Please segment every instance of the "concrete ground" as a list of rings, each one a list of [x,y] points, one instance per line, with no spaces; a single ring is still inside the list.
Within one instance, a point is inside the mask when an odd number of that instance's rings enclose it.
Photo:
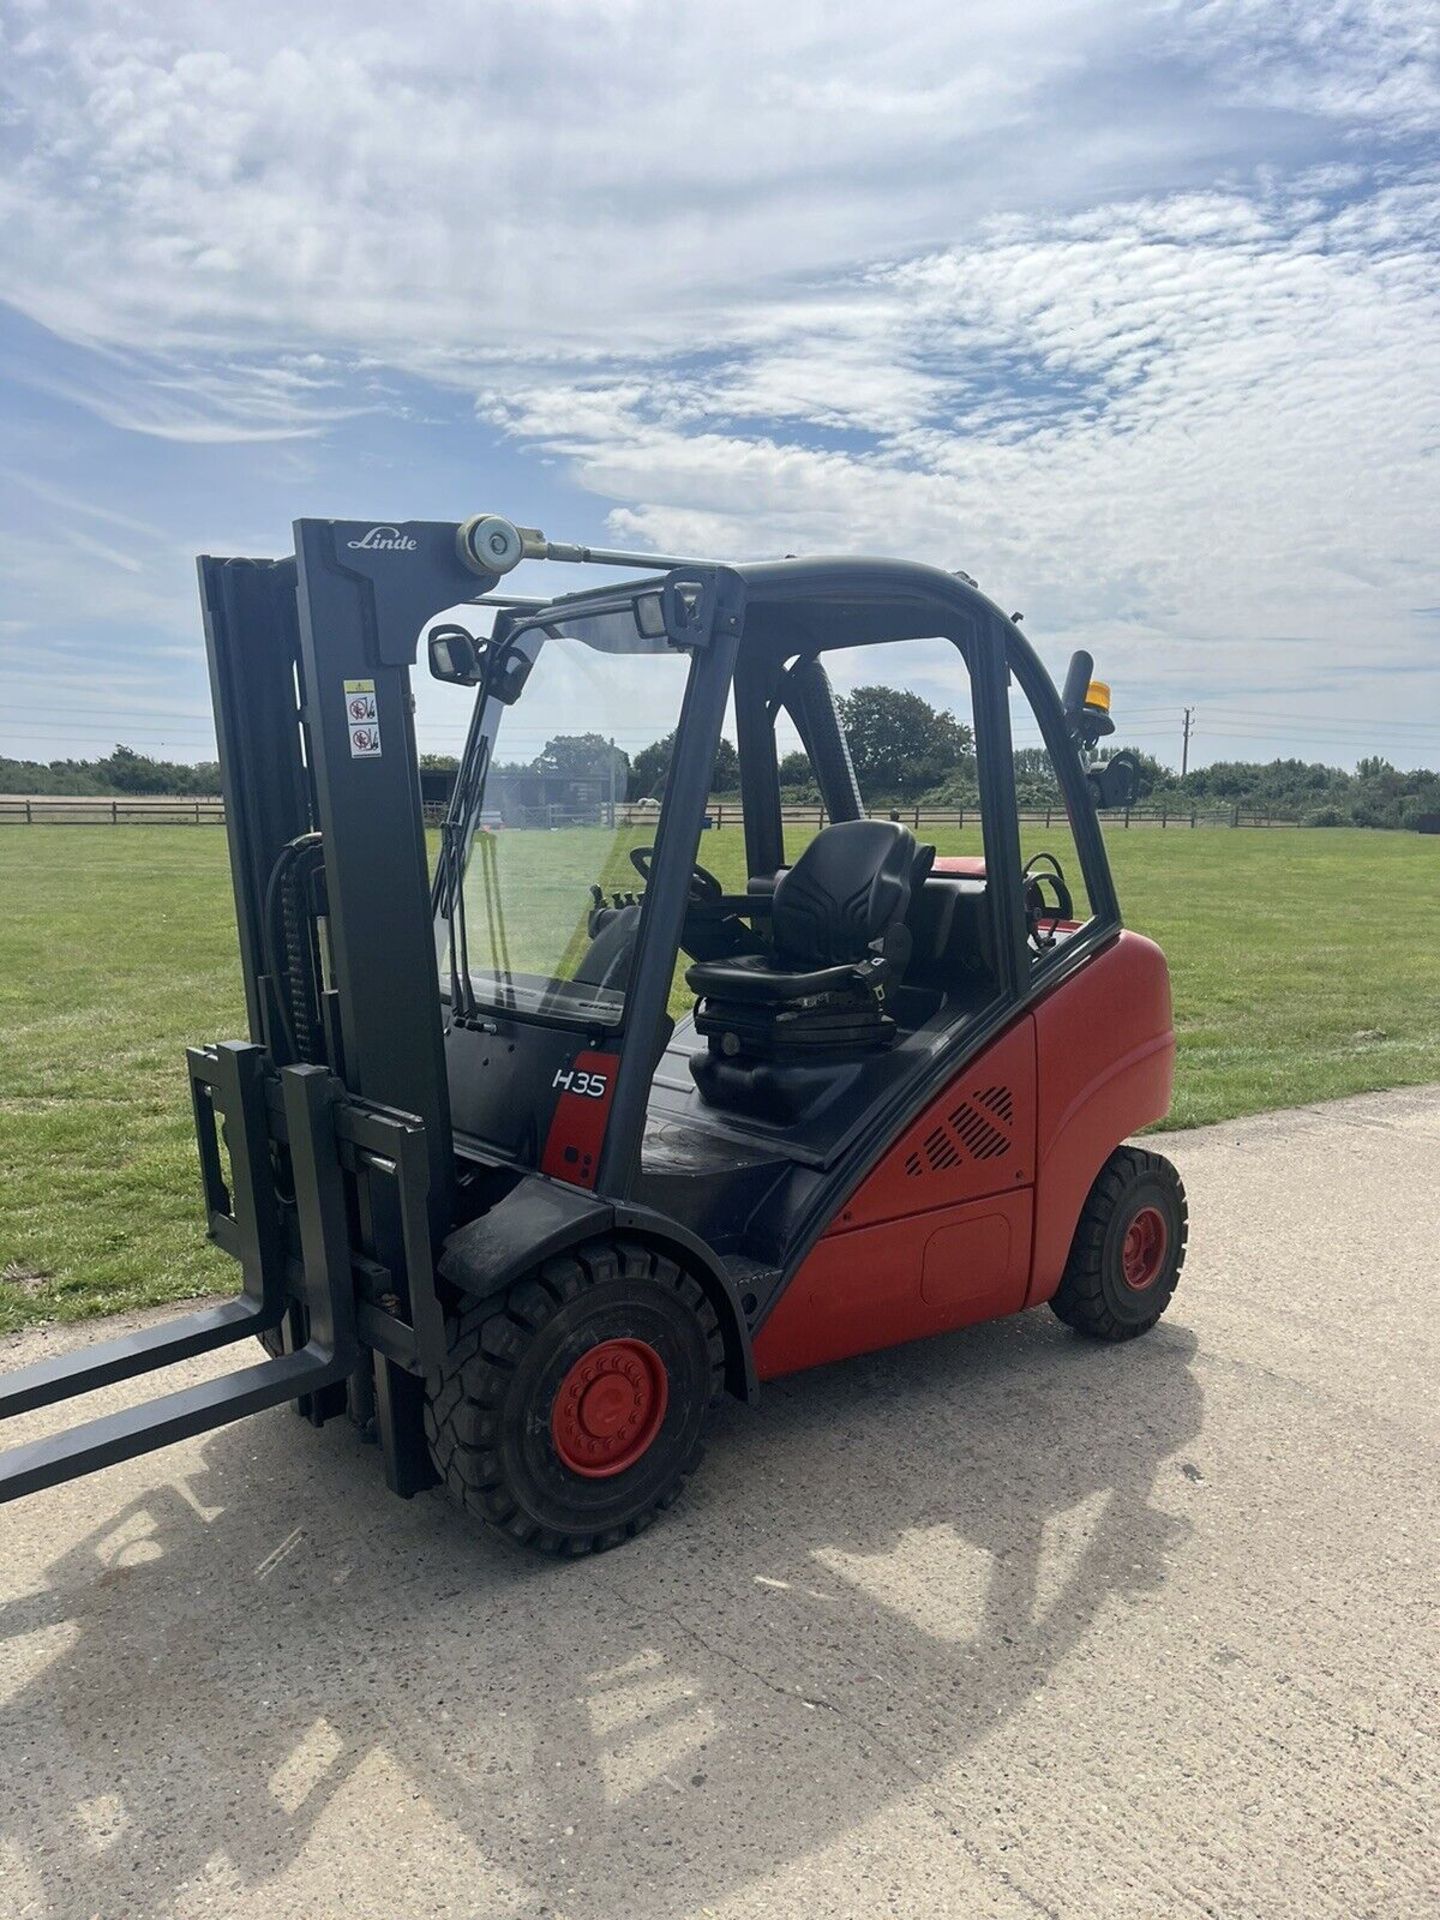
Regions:
[[[1435,1595],[1440,1088],[1360,1099],[1168,1137],[1191,1193],[1191,1260],[1170,1318],[1145,1341],[1109,1350],[1072,1337],[1047,1312],[822,1371],[769,1389],[759,1410],[723,1413],[705,1466],[682,1505],[638,1544],[592,1562],[556,1567],[472,1534],[436,1493],[402,1505],[383,1494],[377,1460],[343,1421],[316,1434],[283,1410],[5,1510],[0,1558],[0,1911],[6,1916],[555,1916],[599,1920],[660,1916],[1292,1916],[1432,1916],[1439,1911]],[[12,1340],[0,1363],[18,1365],[73,1338],[56,1332]]]

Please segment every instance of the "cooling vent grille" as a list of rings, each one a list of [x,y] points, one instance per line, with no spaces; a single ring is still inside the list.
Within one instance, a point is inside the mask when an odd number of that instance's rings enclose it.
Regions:
[[[907,1156],[904,1169],[911,1178],[949,1171],[966,1160],[977,1162],[1000,1158],[1010,1150],[1014,1123],[1013,1095],[1009,1086],[995,1086],[973,1092],[924,1137],[918,1149]]]

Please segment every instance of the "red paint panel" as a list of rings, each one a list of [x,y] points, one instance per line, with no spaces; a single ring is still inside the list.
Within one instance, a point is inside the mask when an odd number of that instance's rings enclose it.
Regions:
[[[1175,1049],[1168,971],[1157,946],[1127,931],[1017,1021],[960,1073],[888,1150],[802,1265],[755,1341],[756,1367],[762,1380],[1003,1315],[1049,1298],[1059,1280],[1084,1200],[1104,1161],[1127,1136],[1168,1111]]]
[[[924,1244],[921,1274],[921,1297],[928,1307],[948,1315],[959,1312],[958,1325],[973,1317],[972,1309],[991,1300],[998,1290],[1008,1302],[1015,1298],[1014,1277],[1019,1267],[1028,1264],[1026,1246],[1017,1242],[1017,1226],[1028,1228],[1030,1216],[1016,1217],[1006,1195],[1004,1205],[965,1207],[956,1214],[948,1210],[946,1223],[935,1227]]]
[[[1026,1013],[953,1078],[874,1166],[800,1268],[757,1338],[755,1354],[762,1379],[1015,1311],[1023,1305],[1029,1270],[1036,1113],[1036,1067],[1033,1019]]]
[[[1158,946],[1128,930],[1034,1008],[1039,1085],[1036,1151],[1036,1232],[1027,1305],[1050,1299],[1059,1282],[1084,1200],[1106,1159],[1126,1137],[1168,1112],[1173,1079],[1175,1044],[1168,968]]]
[[[931,871],[937,875],[983,879],[986,875],[986,864],[984,856],[942,856],[935,859]]]
[[[1027,1188],[935,1210],[903,1220],[826,1235],[811,1252],[755,1340],[755,1361],[762,1380],[996,1317],[1017,1310],[1024,1303],[1031,1230],[1031,1191]]]
[[[582,1050],[557,1072],[554,1082],[556,1101],[539,1168],[547,1175],[587,1189],[594,1187],[619,1064],[619,1054]]]
[[[949,1083],[868,1174],[834,1222],[832,1232],[910,1216],[920,1210],[951,1205],[991,1193],[1014,1190],[1035,1180],[1036,1070],[1033,1020],[1025,1014]]]

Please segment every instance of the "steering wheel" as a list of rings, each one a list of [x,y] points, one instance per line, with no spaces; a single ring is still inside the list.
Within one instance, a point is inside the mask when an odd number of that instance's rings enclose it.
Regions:
[[[1059,925],[1074,918],[1073,899],[1057,857],[1047,851],[1032,856],[1023,869],[1025,911],[1028,937],[1042,953],[1054,946]],[[1046,888],[1053,893],[1053,903],[1046,900]]]
[[[692,906],[715,906],[724,898],[723,884],[710,872],[696,861],[693,867],[689,882],[688,899]],[[628,854],[632,864],[647,887],[650,883],[651,865],[655,850],[653,846],[632,848]]]

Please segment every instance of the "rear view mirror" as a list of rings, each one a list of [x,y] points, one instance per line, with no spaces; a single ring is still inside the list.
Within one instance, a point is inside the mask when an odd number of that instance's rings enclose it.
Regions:
[[[1086,779],[1096,808],[1102,810],[1129,808],[1139,796],[1140,770],[1137,760],[1128,751],[1122,751],[1087,771]]]
[[[427,640],[431,676],[444,682],[467,687],[484,685],[488,696],[507,706],[514,704],[524,687],[534,662],[518,641],[510,642],[496,638],[476,638],[460,625],[442,624],[430,629]]]
[[[645,638],[662,639],[666,637],[665,611],[661,591],[638,595],[635,601],[635,620],[638,631]]]
[[[501,639],[498,635],[485,644],[485,683],[487,696],[507,707],[514,705],[522,693],[534,664],[534,651],[526,651],[523,636],[512,640]]]
[[[477,686],[483,676],[483,661],[486,642],[479,642],[462,627],[448,624],[432,628],[427,637],[430,671],[433,677],[446,683],[464,686]]]

